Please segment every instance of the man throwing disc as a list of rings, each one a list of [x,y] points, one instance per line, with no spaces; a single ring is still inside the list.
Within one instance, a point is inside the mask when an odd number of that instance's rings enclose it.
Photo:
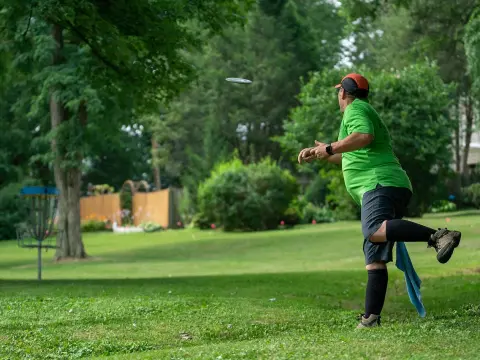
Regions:
[[[412,195],[412,187],[408,176],[401,166],[393,151],[388,130],[376,111],[368,102],[369,86],[367,79],[358,74],[348,74],[337,86],[339,106],[343,116],[337,141],[330,144],[315,141],[315,147],[303,149],[298,156],[299,163],[320,159],[341,165],[347,191],[361,208],[361,223],[364,240],[363,248],[368,276],[365,304],[365,311],[357,328],[371,327],[380,325],[380,315],[384,304],[388,280],[387,263],[392,261],[392,250],[395,242],[425,242],[430,247],[434,247],[437,253],[437,260],[441,263],[446,263],[461,240],[461,232],[444,229],[436,230],[402,219]]]

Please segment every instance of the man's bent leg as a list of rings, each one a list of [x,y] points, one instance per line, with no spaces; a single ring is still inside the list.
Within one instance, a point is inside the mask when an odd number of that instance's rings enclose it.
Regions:
[[[378,230],[370,237],[370,242],[379,243],[388,241],[399,242],[429,242],[433,234],[435,234],[436,230],[407,220],[399,219],[393,219],[391,220],[386,220],[382,222]]]
[[[366,214],[366,227],[362,224],[364,228],[364,234],[369,241],[375,244],[381,244],[399,242],[426,242],[429,247],[434,247],[437,253],[437,260],[441,263],[446,263],[451,257],[455,248],[459,245],[461,238],[461,233],[457,231],[452,231],[445,229],[436,230],[407,220],[402,220],[412,192],[407,189],[401,188],[377,186],[375,190],[365,194],[363,199],[367,209]],[[393,213],[388,212],[393,207]],[[368,229],[372,231],[367,233]]]
[[[374,243],[397,242],[427,242],[430,247],[434,247],[437,253],[437,260],[441,263],[446,263],[451,257],[455,248],[459,245],[461,238],[461,233],[457,231],[452,231],[445,229],[439,229],[438,231],[410,221],[400,219],[384,220],[377,231],[370,236],[369,240]]]

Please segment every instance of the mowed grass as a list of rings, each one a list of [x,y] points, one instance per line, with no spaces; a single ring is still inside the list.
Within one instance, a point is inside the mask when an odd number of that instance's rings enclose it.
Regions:
[[[17,248],[16,242],[0,242],[0,359],[374,359],[478,359],[480,352],[480,215],[476,213],[448,214],[450,221],[446,222],[445,215],[430,216],[418,221],[430,226],[456,228],[463,232],[462,242],[449,263],[441,266],[435,259],[435,252],[424,244],[407,244],[415,267],[422,280],[422,294],[427,311],[427,318],[420,318],[409,301],[402,273],[391,263],[388,294],[381,328],[355,332],[356,315],[362,311],[366,278],[362,250],[362,238],[358,222],[350,222],[302,227],[292,230],[252,233],[225,234],[220,232],[183,230],[151,234],[116,235],[112,234],[94,234],[83,237],[90,257],[88,261],[55,263],[51,261],[52,253],[45,253],[44,282],[36,282],[36,252]]]

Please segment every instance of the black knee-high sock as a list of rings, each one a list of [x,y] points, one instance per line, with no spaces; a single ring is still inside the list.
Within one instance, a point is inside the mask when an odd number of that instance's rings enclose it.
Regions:
[[[386,226],[386,235],[387,241],[398,242],[428,242],[432,234],[436,233],[436,230],[407,220],[398,219],[395,219],[387,221]]]
[[[368,279],[366,291],[365,312],[364,316],[368,318],[371,314],[380,315],[383,308],[387,289],[388,281],[388,273],[387,269],[377,269],[373,270],[368,270]]]

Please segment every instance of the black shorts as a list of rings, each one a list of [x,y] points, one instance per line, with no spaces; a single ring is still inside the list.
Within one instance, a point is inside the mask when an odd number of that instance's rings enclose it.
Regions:
[[[362,199],[361,216],[362,231],[364,236],[363,249],[365,256],[365,261],[366,265],[376,262],[383,262],[387,263],[393,261],[393,257],[392,253],[394,242],[388,242],[377,244],[370,242],[369,239],[379,228],[384,220],[400,219],[405,216],[406,210],[411,198],[412,193],[408,188],[396,187],[384,187],[379,184],[374,190],[369,191],[364,194]]]

